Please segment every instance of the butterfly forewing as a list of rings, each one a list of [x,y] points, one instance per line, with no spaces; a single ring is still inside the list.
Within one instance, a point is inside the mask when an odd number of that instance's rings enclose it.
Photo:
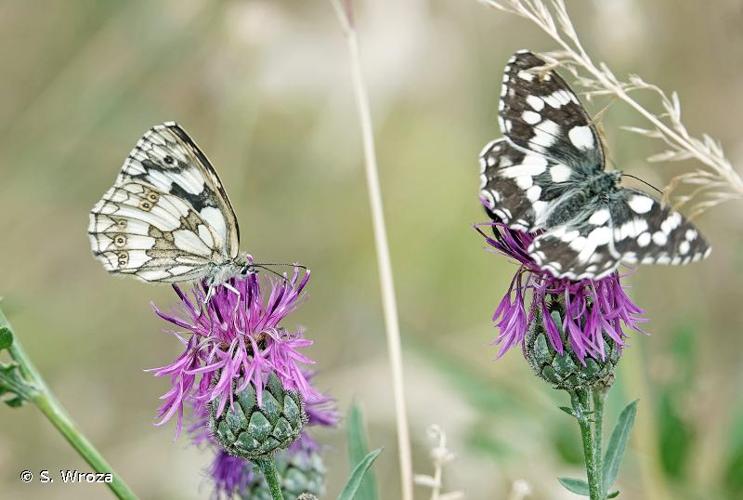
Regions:
[[[182,128],[171,122],[151,128],[139,141],[127,159],[114,185],[91,210],[89,233],[93,251],[109,272],[134,275],[146,281],[176,282],[202,278],[208,274],[212,265],[220,265],[235,259],[238,251],[239,233],[235,215],[220,181],[208,160]]]
[[[490,143],[483,150],[480,157],[481,169],[481,196],[488,211],[503,223],[514,229],[528,232],[544,227],[548,214],[561,195],[568,190],[564,179],[567,167],[550,160],[538,153],[525,152],[513,146],[504,138]]]
[[[558,163],[588,170],[597,170],[603,168],[603,153],[598,133],[577,97],[567,84],[555,71],[548,69],[544,60],[529,51],[519,51],[510,59],[505,69],[499,107],[499,122],[503,133],[514,145],[530,151],[542,154]]]
[[[180,126],[171,121],[151,128],[139,141],[128,157],[116,184],[124,183],[128,178],[146,181],[162,191],[174,195],[190,205],[202,218],[217,231],[224,249],[224,254],[233,257],[237,256],[239,245],[239,227],[232,207],[225,191],[213,167],[201,150]]]

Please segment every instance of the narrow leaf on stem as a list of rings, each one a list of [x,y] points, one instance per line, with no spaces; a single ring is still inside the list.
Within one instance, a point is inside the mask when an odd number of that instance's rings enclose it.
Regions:
[[[345,486],[339,495],[337,500],[354,500],[357,492],[365,475],[370,468],[383,449],[379,448],[367,454],[354,468]]]
[[[573,493],[583,496],[589,496],[589,486],[587,482],[583,480],[579,479],[571,478],[558,478],[558,481],[568,490]]]
[[[572,408],[564,406],[561,406],[558,408],[570,416],[577,418],[576,414]]]
[[[610,438],[606,452],[604,462],[604,475],[603,479],[604,487],[604,491],[608,491],[609,487],[613,484],[616,479],[632,426],[633,426],[637,410],[637,399],[626,406],[621,412],[616,425]]]
[[[360,463],[368,453],[368,445],[363,418],[362,412],[358,404],[354,403],[351,407],[346,418],[347,424],[347,432],[349,463],[354,464]],[[372,470],[369,470],[364,476],[356,493],[355,500],[378,500],[378,495],[377,484]]]

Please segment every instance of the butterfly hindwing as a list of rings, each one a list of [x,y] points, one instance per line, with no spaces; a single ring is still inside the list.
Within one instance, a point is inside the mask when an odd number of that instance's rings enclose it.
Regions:
[[[556,277],[574,279],[600,279],[614,272],[620,263],[631,264],[664,264],[679,265],[700,260],[709,254],[710,248],[696,228],[678,212],[638,190],[621,188],[606,200],[586,208],[583,218],[577,218],[565,224],[554,227],[537,237],[529,249],[529,253],[539,266],[550,271]]]
[[[576,95],[556,72],[547,68],[547,64],[543,59],[528,51],[518,51],[509,61],[505,69],[499,107],[499,120],[502,131],[509,141],[521,148],[541,154],[559,163],[588,170],[602,169],[604,164],[603,152],[598,133]]]
[[[147,281],[181,281],[183,275],[198,275],[203,273],[210,261],[221,261],[217,234],[184,202],[175,196],[157,191],[155,187],[130,180],[125,184],[111,188],[91,211],[90,237],[93,253],[100,258],[108,271],[135,275]]]
[[[623,262],[630,264],[664,264],[679,265],[698,261],[708,256],[711,249],[696,227],[679,212],[639,190],[623,188],[617,194],[610,205],[614,246],[621,255]]]
[[[238,249],[238,229],[233,209],[213,168],[195,144],[179,126],[172,122],[152,127],[140,140],[125,162],[114,185],[91,210],[89,232],[93,252],[109,272],[135,275],[145,281],[177,282],[202,278],[209,274],[212,267],[235,259]]]

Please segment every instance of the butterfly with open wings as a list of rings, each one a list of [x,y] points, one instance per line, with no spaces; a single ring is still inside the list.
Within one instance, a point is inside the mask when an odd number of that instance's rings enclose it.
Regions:
[[[91,210],[88,232],[93,252],[108,272],[134,276],[146,282],[178,282],[205,279],[211,293],[215,285],[224,284],[230,278],[251,269],[246,257],[239,257],[239,227],[234,211],[213,166],[187,133],[176,123],[169,122],[153,127],[140,139],[127,158],[114,184]]]
[[[505,137],[486,144],[481,153],[481,199],[490,217],[512,229],[532,233],[536,236],[528,251],[535,263],[557,278],[579,279],[601,279],[616,271],[620,264],[667,264],[678,265],[701,260],[709,255],[710,248],[695,226],[676,211],[644,192],[619,186],[622,172],[605,170],[605,157],[598,131],[576,95],[559,75],[547,66],[546,61],[525,49],[511,57],[505,69],[499,104],[499,125]]]

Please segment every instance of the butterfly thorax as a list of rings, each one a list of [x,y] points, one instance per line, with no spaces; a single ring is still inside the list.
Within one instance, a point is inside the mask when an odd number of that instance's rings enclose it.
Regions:
[[[216,286],[225,283],[232,278],[241,274],[246,264],[245,259],[239,257],[234,259],[225,261],[220,263],[210,263],[206,275],[207,282],[210,287]]]
[[[588,217],[591,213],[590,206],[604,202],[620,189],[618,184],[622,174],[618,171],[606,172],[602,170],[587,176],[582,180],[576,180],[574,188],[566,190],[564,195],[557,201],[554,208],[550,212],[546,222],[548,226],[555,226],[576,221],[582,214]]]
[[[616,171],[606,172],[602,170],[586,179],[584,186],[584,188],[589,196],[594,197],[610,194],[618,188],[618,184],[622,174],[620,171]]]

